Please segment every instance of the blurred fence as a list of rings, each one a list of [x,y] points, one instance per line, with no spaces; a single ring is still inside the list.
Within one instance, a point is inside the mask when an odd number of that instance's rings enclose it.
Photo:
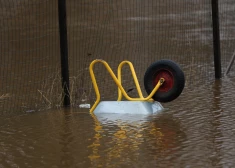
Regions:
[[[204,84],[214,79],[213,47],[213,38],[211,0],[199,0],[195,1],[181,0],[117,0],[66,0],[67,18],[68,50],[69,65],[71,105],[76,106],[82,103],[92,103],[95,98],[89,75],[88,68],[91,61],[98,58],[106,60],[115,71],[119,63],[123,60],[130,60],[134,65],[141,85],[143,86],[143,78],[145,70],[151,63],[160,59],[171,59],[179,63],[185,73],[186,79],[186,89],[192,89],[200,84]],[[0,87],[0,108],[2,112],[14,111],[33,111],[62,105],[61,71],[60,52],[60,43],[58,15],[58,0],[0,0],[0,71]],[[235,9],[235,2],[231,0],[219,0],[222,70],[223,74],[234,51],[235,19],[233,13]],[[102,65],[96,65],[98,81],[103,99],[115,100],[117,96],[117,88]],[[124,68],[124,88],[131,89],[133,85],[128,68]],[[230,76],[234,76],[234,68],[231,69]],[[136,96],[135,89],[129,94]]]

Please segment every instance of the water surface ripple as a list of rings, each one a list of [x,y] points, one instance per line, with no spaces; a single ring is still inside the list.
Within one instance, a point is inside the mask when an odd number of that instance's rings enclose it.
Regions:
[[[120,116],[116,115],[92,116],[86,111],[82,111],[78,109],[54,110],[43,112],[28,113],[7,117],[1,116],[0,121],[0,167],[157,167],[233,167],[235,164],[234,158],[235,154],[235,129],[234,124],[235,120],[234,105],[235,94],[234,79],[228,79],[224,78],[207,85],[199,87],[192,91],[185,89],[180,97],[174,101],[163,105],[166,109],[162,112],[153,116],[130,115]]]

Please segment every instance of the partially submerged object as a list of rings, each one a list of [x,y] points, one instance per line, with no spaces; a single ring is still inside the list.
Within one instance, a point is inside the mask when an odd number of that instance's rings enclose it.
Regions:
[[[111,114],[115,113],[122,114],[153,114],[163,110],[163,108],[160,102],[168,102],[173,100],[177,98],[181,93],[184,87],[185,81],[184,74],[180,68],[175,62],[168,60],[161,60],[156,62],[149,66],[145,74],[144,79],[144,86],[148,96],[144,98],[133,66],[133,64],[129,61],[123,61],[119,64],[118,68],[118,72],[117,77],[114,73],[106,61],[99,59],[95,59],[90,65],[89,69],[92,81],[95,91],[97,98],[94,104],[90,110],[91,113],[98,114]],[[109,73],[116,84],[118,88],[118,97],[117,101],[100,101],[100,95],[98,87],[94,73],[93,68],[96,63],[102,63],[106,68]],[[123,87],[121,83],[121,70],[124,64],[128,64],[130,68],[136,87],[139,97],[140,98],[131,98],[127,93]],[[128,101],[121,101],[123,95]]]
[[[114,113],[123,114],[153,114],[155,113],[163,110],[163,106],[158,102],[142,101],[101,101],[95,109],[94,112],[94,114],[103,113],[109,113],[116,114]]]

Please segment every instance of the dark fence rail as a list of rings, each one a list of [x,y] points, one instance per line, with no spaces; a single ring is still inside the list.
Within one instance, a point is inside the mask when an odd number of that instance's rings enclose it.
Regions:
[[[70,106],[70,98],[69,91],[70,93],[69,74],[68,55],[68,48],[67,31],[66,6],[66,1],[64,0],[58,0],[58,6],[59,12],[58,10],[59,18],[59,22],[60,38],[60,42],[61,60],[61,68],[62,82],[62,86],[64,93],[63,98],[64,96],[63,102],[64,106]]]
[[[215,79],[216,78],[218,79],[221,78],[221,55],[220,42],[220,38],[219,21],[219,9],[218,0],[211,0],[212,4],[212,15],[213,33],[213,40],[214,58]]]
[[[180,0],[166,0],[162,1],[146,0],[122,0],[118,1],[110,0],[20,0],[16,1],[10,0],[0,0],[0,68],[1,72],[0,79],[0,108],[2,112],[17,111],[25,111],[29,112],[52,107],[67,105],[77,106],[82,103],[92,103],[95,98],[88,71],[89,63],[94,59],[100,58],[106,60],[116,70],[118,64],[123,60],[130,60],[134,64],[141,86],[143,86],[143,78],[145,70],[151,63],[160,59],[171,59],[180,64],[186,74],[186,89],[193,89],[197,86],[213,81],[215,76],[223,75],[234,52],[234,12],[235,4],[234,0],[200,0],[196,1]],[[117,88],[103,67],[97,64],[96,69],[99,86],[103,99],[116,100]],[[220,35],[220,40],[214,38],[214,42],[221,45],[221,72],[220,68],[220,57],[215,55],[220,51],[215,51],[219,46],[213,47],[213,26],[220,26],[220,33],[214,29],[214,34]],[[130,72],[124,68],[123,86],[128,89],[134,86],[133,82],[130,78]],[[59,19],[59,13],[66,8],[67,21]],[[234,66],[232,66],[228,76],[235,76]],[[67,74],[61,75],[61,64],[63,69],[68,69]],[[218,15],[221,22],[212,22]],[[130,95],[135,97],[136,93],[133,89]],[[66,2],[66,6],[62,4],[57,2]],[[214,75],[217,68],[218,75]],[[212,10],[213,4],[216,10]],[[65,59],[68,54],[68,60]]]

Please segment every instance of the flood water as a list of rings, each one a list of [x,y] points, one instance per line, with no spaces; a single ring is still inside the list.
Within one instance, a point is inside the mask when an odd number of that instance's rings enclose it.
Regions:
[[[235,79],[225,79],[216,81],[206,86],[201,86],[194,91],[190,91],[186,89],[178,99],[172,102],[164,104],[165,110],[155,115],[148,116],[134,115],[135,116],[126,115],[123,117],[113,115],[105,116],[106,120],[99,120],[100,118],[90,115],[86,109],[68,109],[52,110],[43,112],[27,113],[6,118],[0,117],[0,167],[233,167],[235,164],[234,158],[235,154],[235,112],[234,98],[235,88]]]
[[[62,103],[58,19],[57,0],[23,0],[19,1],[11,0],[0,0],[0,76],[0,168],[11,167],[66,167],[164,167],[234,167],[235,147],[235,107],[234,103],[235,95],[234,65],[228,77],[224,77],[220,80],[214,80],[212,24],[211,13],[211,0],[199,0],[195,1],[183,0],[166,0],[162,1],[146,0],[122,0],[118,1],[104,0],[67,0],[69,61],[70,83],[72,107],[65,109],[61,108]],[[186,77],[186,86],[181,96],[172,102],[164,104],[165,110],[155,115],[146,116],[138,115],[106,115],[104,120],[90,114],[87,109],[77,108],[80,103],[92,103],[95,99],[88,70],[89,62],[98,58],[104,59],[109,62],[115,71],[119,62],[125,60],[133,61],[141,86],[143,86],[143,75],[148,65],[154,61],[165,58],[175,60],[182,68]],[[220,1],[221,30],[222,70],[224,72],[234,51],[234,27],[235,21],[234,14],[235,4],[233,0]],[[106,71],[101,67],[97,67],[99,82],[103,100],[116,100],[116,85],[108,86],[112,81],[108,79]],[[124,71],[123,84],[126,89],[132,89],[134,83],[130,80],[129,71]],[[134,95],[135,90],[129,94]]]

